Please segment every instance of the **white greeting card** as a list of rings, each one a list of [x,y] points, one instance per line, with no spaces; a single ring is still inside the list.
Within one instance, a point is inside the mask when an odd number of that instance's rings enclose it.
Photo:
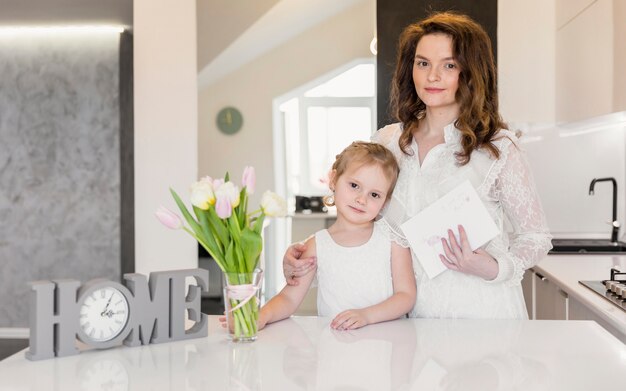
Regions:
[[[448,238],[448,228],[454,232],[459,245],[458,226],[462,225],[465,229],[471,249],[475,250],[489,241],[499,234],[498,229],[470,182],[466,180],[458,186],[446,194],[412,218],[406,221],[401,227],[415,254],[428,277],[432,279],[447,269],[440,259],[440,254],[445,256],[441,238]]]

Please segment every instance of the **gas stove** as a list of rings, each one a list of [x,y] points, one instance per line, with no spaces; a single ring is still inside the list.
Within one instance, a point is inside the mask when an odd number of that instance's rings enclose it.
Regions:
[[[579,283],[585,286],[611,302],[626,312],[626,272],[622,272],[618,269],[612,268],[610,271],[610,280],[594,281],[579,281]]]

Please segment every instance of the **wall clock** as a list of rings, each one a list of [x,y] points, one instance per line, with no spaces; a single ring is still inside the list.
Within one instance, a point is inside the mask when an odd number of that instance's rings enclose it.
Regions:
[[[218,128],[222,133],[230,135],[237,133],[241,128],[243,124],[243,117],[240,111],[233,107],[225,107],[218,112],[216,119],[216,123]]]

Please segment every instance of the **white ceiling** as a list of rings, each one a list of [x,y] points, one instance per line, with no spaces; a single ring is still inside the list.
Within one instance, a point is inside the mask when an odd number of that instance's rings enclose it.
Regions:
[[[198,64],[199,86],[204,87],[317,24],[364,0],[208,0],[196,0],[197,8],[198,40]],[[27,25],[90,24],[88,25],[107,24],[133,26],[133,0],[0,0],[0,26]]]
[[[222,0],[196,0],[197,8],[197,38],[198,46],[197,61],[198,70],[202,69],[213,60],[237,38],[280,0],[252,0],[244,1]]]
[[[260,15],[256,21],[250,25],[210,62],[203,68],[198,68],[198,78],[199,90],[204,88],[270,50],[286,42],[299,34],[331,17],[364,0],[280,0],[266,12]],[[200,47],[199,52],[204,49]]]

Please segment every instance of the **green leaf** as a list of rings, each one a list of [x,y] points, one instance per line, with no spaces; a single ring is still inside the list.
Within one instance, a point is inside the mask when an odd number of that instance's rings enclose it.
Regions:
[[[212,206],[208,211],[208,220],[212,228],[215,233],[217,238],[225,248],[228,244],[230,235],[229,234],[226,226],[226,222],[219,217],[216,213],[214,208]]]
[[[229,182],[229,174],[227,171],[224,177],[224,182]]]
[[[194,211],[199,221],[202,228],[203,233],[203,237],[206,244],[212,251],[208,251],[211,255],[216,261],[219,260],[224,264],[224,247],[215,237],[215,233],[211,229],[208,219],[208,211],[203,210],[194,206]]]
[[[240,246],[235,246],[235,252],[237,265],[237,269],[238,269],[240,273],[246,273],[250,271],[247,268],[246,261],[243,254],[242,250]]]
[[[241,234],[241,230],[237,219],[237,216],[234,212],[228,219],[229,232],[230,232],[236,244],[239,245],[240,241]]]
[[[240,228],[243,229],[246,225],[246,221],[247,204],[248,200],[246,188],[245,186],[241,191],[240,194],[240,202],[237,208],[236,209]]]
[[[241,237],[241,249],[243,253],[243,259],[245,260],[246,268],[246,272],[252,272],[256,267],[258,263],[259,257],[262,251],[263,245],[262,236],[258,233],[254,231],[249,228],[245,228],[242,232]]]
[[[223,272],[226,272],[224,259],[220,259],[217,255],[212,252],[213,250],[204,242],[203,238],[202,238],[198,236],[192,231],[185,227],[182,228],[198,241],[213,258],[217,264]]]
[[[265,216],[264,212],[263,214],[262,212],[261,214],[256,220],[253,227],[253,231],[260,235],[263,228],[263,224]]]
[[[195,220],[186,207],[176,192],[170,187],[170,191],[174,199],[185,219],[190,226],[196,234],[196,235],[200,236],[202,233],[202,229],[199,223]]]
[[[238,262],[238,259],[235,242],[231,240],[229,243],[226,253],[227,272],[232,273],[241,273],[240,266],[240,262]]]

